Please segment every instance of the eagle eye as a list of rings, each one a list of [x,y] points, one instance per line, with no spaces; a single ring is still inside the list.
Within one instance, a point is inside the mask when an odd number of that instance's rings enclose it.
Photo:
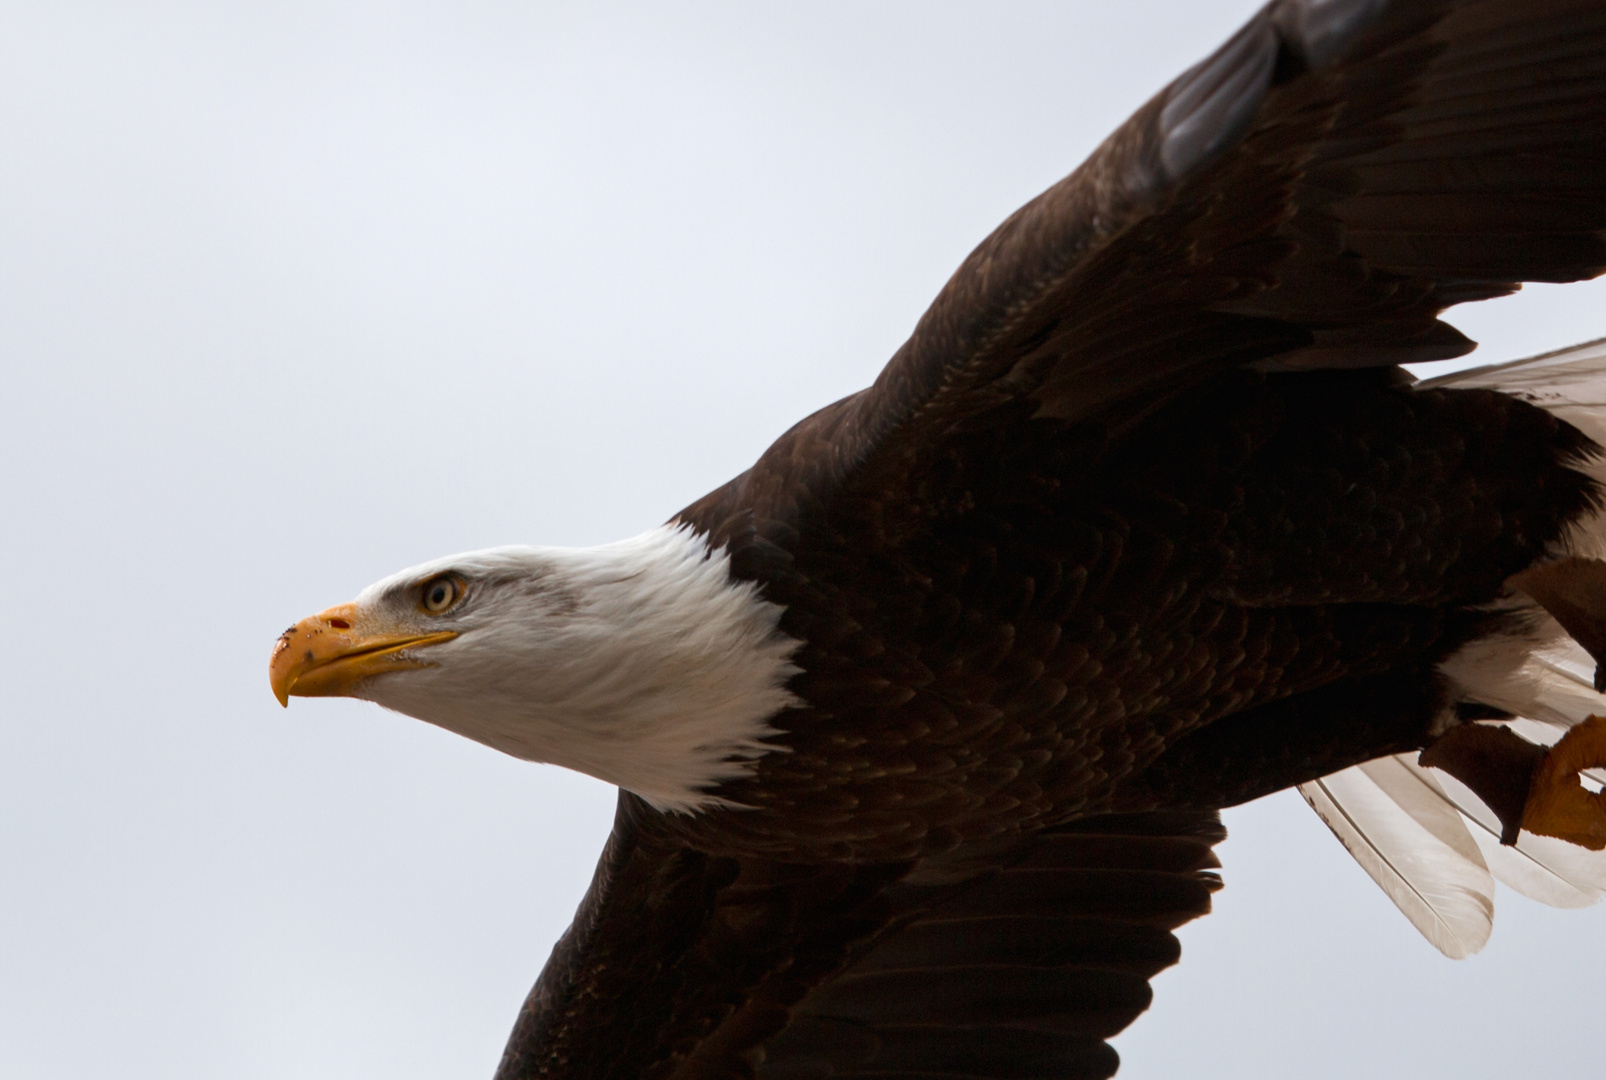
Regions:
[[[422,610],[430,614],[442,614],[456,604],[465,591],[459,579],[451,575],[440,575],[427,581],[420,587],[419,602]]]

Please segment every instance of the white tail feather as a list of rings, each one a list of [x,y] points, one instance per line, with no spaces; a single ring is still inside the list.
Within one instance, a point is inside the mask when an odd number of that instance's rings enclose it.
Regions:
[[[1511,633],[1486,637],[1469,643],[1440,665],[1440,670],[1458,691],[1458,698],[1497,707],[1516,716],[1566,729],[1593,714],[1606,713],[1606,697],[1595,692],[1592,685],[1593,661],[1571,641],[1551,617],[1537,609],[1529,613],[1522,628]]]
[[[1500,844],[1501,825],[1495,814],[1465,786],[1447,774],[1437,770],[1430,771],[1417,764],[1415,754],[1401,754],[1396,758],[1407,771],[1431,779],[1446,801],[1465,819],[1487,866],[1497,880],[1521,894],[1551,907],[1576,908],[1592,905],[1606,892],[1606,853],[1596,852],[1556,839],[1523,832],[1514,847]],[[1561,734],[1560,729],[1547,725],[1550,743]]]
[[[1523,833],[1515,847],[1499,845],[1499,820],[1472,792],[1445,774],[1420,767],[1412,753],[1371,762],[1301,786],[1300,792],[1361,864],[1431,943],[1453,959],[1476,953],[1488,937],[1493,913],[1491,876],[1528,897],[1556,907],[1587,907],[1606,893],[1606,852],[1592,852],[1559,840]],[[1544,610],[1517,594],[1506,602],[1527,616],[1518,630],[1470,643],[1439,667],[1461,698],[1507,710],[1520,719],[1507,723],[1522,737],[1547,746],[1590,714],[1606,714],[1606,698],[1593,689],[1595,663]],[[1606,447],[1606,338],[1525,360],[1455,373],[1419,384],[1423,387],[1496,388],[1547,410]],[[1606,559],[1606,511],[1596,511],[1572,525],[1556,552]],[[1579,466],[1596,480],[1606,485],[1606,456]],[[1606,784],[1606,770],[1588,770],[1585,778]]]
[[[1394,758],[1383,758],[1301,786],[1301,794],[1355,858],[1428,941],[1450,958],[1463,958],[1483,948],[1492,927],[1494,883],[1477,846],[1455,808],[1429,790],[1434,785],[1402,768]]]

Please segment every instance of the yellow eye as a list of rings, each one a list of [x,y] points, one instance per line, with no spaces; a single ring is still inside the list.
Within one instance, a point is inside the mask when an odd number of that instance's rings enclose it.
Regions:
[[[461,597],[464,591],[460,581],[449,575],[442,575],[425,582],[420,589],[420,606],[426,612],[432,614],[440,614],[451,608]]]

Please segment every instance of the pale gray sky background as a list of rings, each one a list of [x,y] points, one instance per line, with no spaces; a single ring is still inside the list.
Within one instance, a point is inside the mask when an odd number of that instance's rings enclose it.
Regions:
[[[403,566],[452,551],[510,542],[591,544],[639,533],[736,473],[796,418],[870,381],[962,256],[1014,207],[1062,175],[1135,106],[1235,28],[1251,2],[660,4],[281,2],[97,4],[0,0],[0,497],[0,568],[0,1077],[140,1080],[488,1077],[519,1004],[584,889],[608,826],[614,793],[598,782],[512,760],[422,724],[346,700],[275,705],[265,681],[269,647],[282,627]],[[1119,1041],[1127,1078],[1598,1075],[1606,911],[1554,912],[1503,892],[1492,944],[1473,961],[1449,963],[1420,940],[1297,798],[1286,794],[1232,813],[1218,912],[1184,932],[1184,965],[1156,980],[1156,1007]],[[1496,360],[1606,334],[1606,288],[1542,289],[1458,318]]]

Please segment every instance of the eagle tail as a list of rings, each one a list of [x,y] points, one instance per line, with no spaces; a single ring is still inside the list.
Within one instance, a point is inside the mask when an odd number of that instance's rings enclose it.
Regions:
[[[1431,776],[1396,757],[1384,757],[1300,786],[1301,794],[1354,857],[1428,941],[1450,958],[1463,958],[1482,949],[1492,928],[1494,884],[1490,869],[1464,821]]]
[[[1466,957],[1482,948],[1492,927],[1494,879],[1530,898],[1554,907],[1588,907],[1606,893],[1606,854],[1524,831],[1513,845],[1502,845],[1500,820],[1471,790],[1443,771],[1422,767],[1413,753],[1378,759],[1300,786],[1301,794],[1374,880],[1433,945],[1452,958]],[[1468,699],[1509,711],[1517,719],[1500,721],[1531,743],[1548,746],[1590,714],[1606,714],[1606,697],[1595,691],[1595,661],[1547,614],[1535,605],[1521,632],[1479,640],[1458,652],[1440,670]],[[1606,447],[1606,338],[1515,362],[1463,371],[1421,383],[1420,390],[1444,386],[1495,389],[1538,405]],[[1558,554],[1606,559],[1606,507],[1575,523]],[[1606,488],[1605,454],[1578,466]],[[1587,770],[1582,776],[1594,785],[1606,785],[1606,770]],[[1525,596],[1511,601],[1529,608]]]

